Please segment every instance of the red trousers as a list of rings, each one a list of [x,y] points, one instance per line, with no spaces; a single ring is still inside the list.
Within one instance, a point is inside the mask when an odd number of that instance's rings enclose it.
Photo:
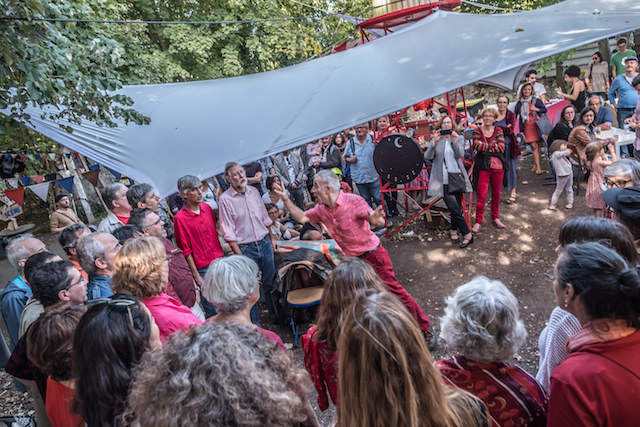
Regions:
[[[476,218],[475,222],[479,224],[483,222],[485,206],[489,185],[489,181],[491,181],[491,210],[492,222],[499,218],[499,208],[501,191],[503,179],[504,171],[503,169],[491,169],[489,170],[481,170],[479,173],[476,196],[477,197],[476,206]]]
[[[377,250],[362,257],[366,261],[371,264],[376,272],[387,285],[389,291],[396,295],[407,308],[412,315],[416,320],[421,330],[427,333],[431,334],[429,317],[424,314],[420,306],[415,300],[398,282],[395,276],[390,258],[386,249],[381,244]]]

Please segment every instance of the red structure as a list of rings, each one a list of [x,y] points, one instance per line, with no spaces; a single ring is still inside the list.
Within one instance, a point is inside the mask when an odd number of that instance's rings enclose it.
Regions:
[[[333,50],[342,51],[373,40],[377,37],[368,34],[367,30],[382,30],[387,35],[400,26],[421,20],[439,10],[451,11],[462,4],[460,0],[441,0],[393,12],[367,20],[357,25],[362,37],[359,41],[344,42]],[[467,111],[463,87],[446,94],[446,103],[431,99],[425,100],[413,106],[415,110],[429,110],[435,107],[445,108],[449,114],[458,124],[466,125]],[[408,130],[410,128],[414,129],[416,137],[421,137],[428,141],[431,127],[436,123],[433,121],[425,120],[400,124],[400,120],[410,106],[389,115],[390,119],[389,129],[383,132],[374,131],[374,139],[376,143],[385,136],[391,133]],[[396,200],[399,192],[405,192],[404,205],[406,211],[408,211],[408,191],[428,189],[428,182],[421,178],[417,178],[412,185],[406,184],[401,188],[396,188],[385,182],[380,181],[381,192],[383,196],[387,194]],[[437,199],[406,220],[400,225],[391,231],[387,229],[385,236],[389,237],[397,232],[434,206],[441,199]],[[467,199],[463,196],[463,209],[466,220],[470,224],[470,215]],[[457,102],[462,102],[461,112],[456,108]],[[469,166],[473,163],[464,159],[465,165]],[[374,123],[372,128],[376,129]]]

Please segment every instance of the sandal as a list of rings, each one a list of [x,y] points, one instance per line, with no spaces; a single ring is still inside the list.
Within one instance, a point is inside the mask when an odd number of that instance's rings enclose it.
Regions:
[[[505,226],[499,219],[495,219],[493,222],[494,226],[498,228],[505,228]]]
[[[571,209],[573,208],[573,204],[571,203],[568,204],[564,207],[567,209]]]
[[[474,237],[472,234],[471,237],[465,237],[461,243],[459,244],[460,248],[465,248],[467,247],[474,242]]]
[[[452,243],[455,244],[459,243],[460,240],[459,237],[457,230],[451,230],[450,234],[450,238]]]
[[[475,223],[473,227],[472,228],[472,232],[475,233],[479,232],[481,227],[481,224],[479,223]]]
[[[511,204],[516,202],[517,198],[516,196],[509,196],[509,197],[506,202],[507,204]]]
[[[543,171],[539,169],[535,171],[536,176],[537,175],[539,175],[543,174]]]
[[[531,172],[536,172],[537,169],[535,165],[531,170]]]

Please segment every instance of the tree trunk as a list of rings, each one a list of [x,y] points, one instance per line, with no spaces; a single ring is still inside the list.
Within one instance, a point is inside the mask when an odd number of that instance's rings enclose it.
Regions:
[[[603,62],[608,63],[609,63],[611,55],[609,50],[609,46],[608,39],[605,39],[598,41],[598,48],[599,52],[603,55]]]
[[[558,87],[562,88],[563,92],[566,92],[565,84],[563,76],[563,62],[559,61],[556,61],[555,65],[556,73],[555,77],[556,79],[556,83]]]
[[[81,177],[77,172],[72,157],[67,158],[66,154],[70,152],[67,148],[63,148],[63,161],[66,166],[65,170],[69,176],[74,176],[74,194],[72,195],[79,199],[81,205],[85,213],[88,223],[93,223],[95,220],[83,186],[80,181]],[[74,211],[76,210],[74,197],[70,197],[73,204]]]

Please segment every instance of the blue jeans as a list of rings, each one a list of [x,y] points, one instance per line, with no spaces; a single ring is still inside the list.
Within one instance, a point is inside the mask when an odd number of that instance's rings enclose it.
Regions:
[[[358,190],[360,194],[373,210],[376,207],[381,205],[381,198],[380,183],[378,179],[373,182],[367,183],[356,183]]]
[[[200,290],[200,301],[206,318],[209,318],[217,314],[217,311],[214,305],[205,298]],[[209,267],[205,267],[197,270],[199,274],[203,279]]]
[[[617,111],[618,126],[623,129],[624,125],[624,120],[630,117],[634,114],[634,108],[628,109],[620,109],[620,107]],[[629,144],[627,145],[620,146],[620,156],[629,156]]]
[[[274,323],[278,320],[273,306],[271,293],[273,285],[273,280],[275,275],[274,252],[268,235],[261,240],[257,242],[239,245],[242,254],[257,263],[262,275],[261,293],[264,297],[266,305],[271,321]],[[251,322],[259,326],[260,320],[257,304],[251,310]]]

